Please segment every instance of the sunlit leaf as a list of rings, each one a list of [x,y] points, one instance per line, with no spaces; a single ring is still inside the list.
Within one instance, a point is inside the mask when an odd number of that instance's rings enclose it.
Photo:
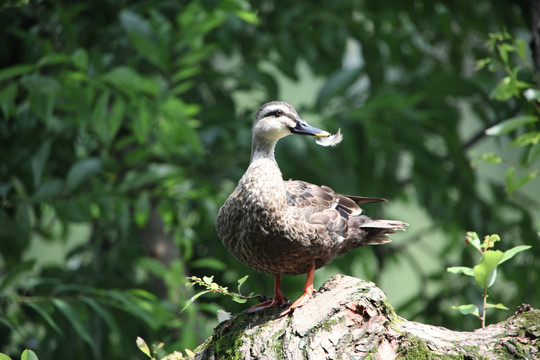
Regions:
[[[496,269],[499,263],[504,255],[501,251],[497,250],[487,250],[482,254],[482,259],[480,263],[474,267],[474,277],[476,282],[482,289],[486,289],[491,286],[494,282],[496,278]]]
[[[139,349],[146,355],[150,358],[154,358],[153,357],[149,348],[145,340],[140,337],[137,337],[136,340],[136,344]]]
[[[521,135],[512,142],[511,145],[513,147],[521,147],[529,145],[532,145],[540,143],[540,132],[531,131],[531,132],[526,133]]]
[[[186,354],[187,355],[189,359],[194,359],[196,354],[192,351],[191,350],[186,348],[185,350]]]
[[[245,298],[240,297],[236,295],[233,295],[232,298],[232,300],[238,303],[243,303],[247,302],[247,299]]]
[[[238,280],[238,292],[240,293],[241,286],[244,284],[247,279],[248,279],[249,275],[247,275]]]
[[[31,350],[27,349],[26,349],[22,352],[21,356],[21,360],[38,360],[38,358],[36,354]]]
[[[206,258],[201,258],[193,261],[190,265],[194,268],[203,268],[216,270],[221,271],[226,269],[227,265],[222,261],[216,258],[212,257],[204,257]]]
[[[515,130],[520,127],[538,121],[538,117],[530,115],[523,115],[507,119],[498,124],[491,127],[485,131],[486,135],[492,136],[496,136],[505,134]]]
[[[479,316],[479,310],[477,306],[472,304],[466,304],[468,305],[452,306],[452,310],[453,309],[460,311],[461,314],[465,315],[469,314],[477,316]]]
[[[181,313],[182,312],[194,301],[199,297],[205,294],[210,292],[209,290],[205,290],[196,294],[189,299],[187,300],[185,306],[181,309]]]
[[[490,303],[486,303],[486,309],[491,308],[495,308],[505,310],[509,310],[508,308],[501,303],[494,304]]]
[[[472,269],[474,268],[458,266],[460,267],[448,267],[447,270],[448,272],[456,274],[462,273],[468,276],[474,276],[474,270]]]
[[[476,232],[467,232],[466,237],[466,242],[470,244],[475,247],[478,251],[483,252],[481,240]]]
[[[523,60],[526,60],[527,45],[525,41],[523,39],[519,38],[518,38],[515,40],[516,42],[518,56]]]
[[[13,360],[10,357],[5,354],[1,353],[0,354],[0,360]]]
[[[259,24],[260,21],[256,14],[252,12],[244,10],[236,10],[235,13],[239,18],[247,22],[248,23],[256,25]]]
[[[530,249],[533,246],[525,245],[519,245],[508,250],[503,253],[503,257],[502,258],[499,262],[499,264],[501,264],[510,259],[520,252]]]

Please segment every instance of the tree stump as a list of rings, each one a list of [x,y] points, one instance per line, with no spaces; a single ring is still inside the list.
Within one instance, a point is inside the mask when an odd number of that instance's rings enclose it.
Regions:
[[[406,320],[396,315],[383,292],[372,283],[344,275],[336,275],[324,284],[305,305],[284,317],[276,317],[282,309],[269,309],[252,314],[241,313],[218,325],[213,335],[197,348],[195,359],[335,359],[535,359],[540,358],[540,311],[525,306],[505,321],[471,332],[456,331]]]

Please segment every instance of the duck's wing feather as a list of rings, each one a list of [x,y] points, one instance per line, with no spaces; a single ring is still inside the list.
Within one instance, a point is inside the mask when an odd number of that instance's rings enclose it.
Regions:
[[[355,216],[361,214],[362,210],[359,206],[359,204],[378,202],[386,202],[386,199],[375,197],[365,197],[339,194],[329,187],[324,185],[318,186],[307,182],[295,180],[290,180],[285,182],[285,186],[287,195],[287,202],[289,206],[293,206],[299,208],[305,214],[307,218],[314,213],[323,211],[329,209],[335,209],[343,217]]]

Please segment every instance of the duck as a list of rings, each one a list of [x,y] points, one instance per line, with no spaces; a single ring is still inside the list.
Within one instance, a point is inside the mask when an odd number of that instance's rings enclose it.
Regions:
[[[357,248],[390,242],[388,235],[405,229],[408,224],[393,220],[374,220],[363,214],[360,204],[386,202],[385,198],[343,195],[324,185],[319,186],[300,180],[284,180],[274,155],[276,143],[281,139],[292,134],[324,138],[331,137],[330,133],[310,125],[300,118],[294,107],[283,101],[273,101],[262,105],[255,114],[252,129],[252,142],[250,164],[235,189],[220,208],[216,220],[216,230],[225,248],[236,258],[256,271],[274,276],[274,297],[246,310],[251,313],[273,307],[281,307],[289,303],[282,290],[282,276],[307,274],[303,294],[278,315],[285,316],[306,303],[314,292],[313,281],[315,270],[327,265],[337,257]]]

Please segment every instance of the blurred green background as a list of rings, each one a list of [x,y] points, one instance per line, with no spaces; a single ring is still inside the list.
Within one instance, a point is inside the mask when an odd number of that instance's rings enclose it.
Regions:
[[[521,302],[538,307],[540,272],[538,237],[540,185],[538,179],[540,144],[535,70],[530,48],[532,9],[530,1],[264,1],[231,0],[169,1],[5,1],[0,5],[0,190],[0,351],[17,359],[23,348],[33,349],[41,359],[91,359],[145,358],[135,345],[137,335],[152,343],[165,342],[160,354],[193,349],[212,333],[218,309],[236,313],[255,303],[239,304],[226,297],[211,294],[201,297],[180,313],[187,300],[200,290],[184,286],[187,276],[214,276],[215,281],[236,291],[237,279],[250,275],[241,291],[272,295],[273,276],[255,273],[226,252],[214,230],[215,214],[249,164],[251,118],[262,103],[273,100],[288,101],[311,124],[334,133],[340,127],[345,140],[335,148],[319,148],[310,137],[289,137],[278,144],[276,155],[284,176],[327,185],[342,193],[386,197],[391,203],[365,207],[371,217],[403,220],[411,225],[407,232],[394,235],[392,244],[352,251],[315,274],[316,287],[338,272],[372,281],[387,293],[398,314],[408,319],[464,331],[479,327],[479,319],[462,316],[450,306],[482,301],[473,279],[446,273],[447,266],[473,266],[480,256],[465,245],[465,231],[502,235],[501,250],[525,243],[534,247],[501,266],[496,284],[490,289],[490,301],[504,303],[511,310],[488,312],[488,324],[508,317]],[[300,295],[304,276],[285,278],[284,291],[290,300]],[[489,136],[484,131],[513,117],[533,117]],[[496,38],[489,34],[507,32],[511,36]],[[479,69],[477,61],[491,58]]]

